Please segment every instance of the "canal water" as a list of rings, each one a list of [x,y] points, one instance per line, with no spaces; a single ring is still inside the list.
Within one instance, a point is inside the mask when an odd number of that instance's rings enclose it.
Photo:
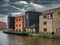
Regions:
[[[23,36],[19,36],[15,35],[5,34],[1,31],[0,32],[0,45],[60,45],[60,39],[49,39],[45,38],[35,37]]]

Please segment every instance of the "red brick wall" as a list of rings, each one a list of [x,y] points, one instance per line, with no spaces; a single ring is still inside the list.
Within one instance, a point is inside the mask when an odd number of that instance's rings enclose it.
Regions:
[[[20,31],[20,32],[24,30],[25,26],[25,21],[24,16],[18,16],[16,17],[15,18],[15,31]],[[19,20],[20,20],[20,21],[19,22]]]
[[[2,22],[0,22],[0,29],[2,29],[6,28],[6,23]]]

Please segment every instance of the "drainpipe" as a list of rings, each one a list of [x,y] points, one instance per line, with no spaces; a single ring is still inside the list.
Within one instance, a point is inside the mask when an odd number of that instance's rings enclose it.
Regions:
[[[22,16],[22,33],[24,30],[24,16]]]

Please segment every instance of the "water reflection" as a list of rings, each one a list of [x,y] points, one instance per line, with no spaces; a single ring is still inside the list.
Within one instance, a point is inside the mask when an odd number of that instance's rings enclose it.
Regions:
[[[0,31],[0,44],[5,45],[60,45],[60,39],[47,39],[46,37],[46,39],[38,37],[29,37],[25,36],[27,37],[22,36],[12,35],[5,34]]]

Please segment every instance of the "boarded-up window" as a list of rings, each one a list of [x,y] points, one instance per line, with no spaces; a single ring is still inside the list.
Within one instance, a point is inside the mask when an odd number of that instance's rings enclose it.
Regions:
[[[47,25],[47,22],[43,22],[44,25]]]
[[[46,16],[43,16],[43,18],[46,18]]]
[[[47,30],[47,28],[44,28],[44,32],[48,31]]]

